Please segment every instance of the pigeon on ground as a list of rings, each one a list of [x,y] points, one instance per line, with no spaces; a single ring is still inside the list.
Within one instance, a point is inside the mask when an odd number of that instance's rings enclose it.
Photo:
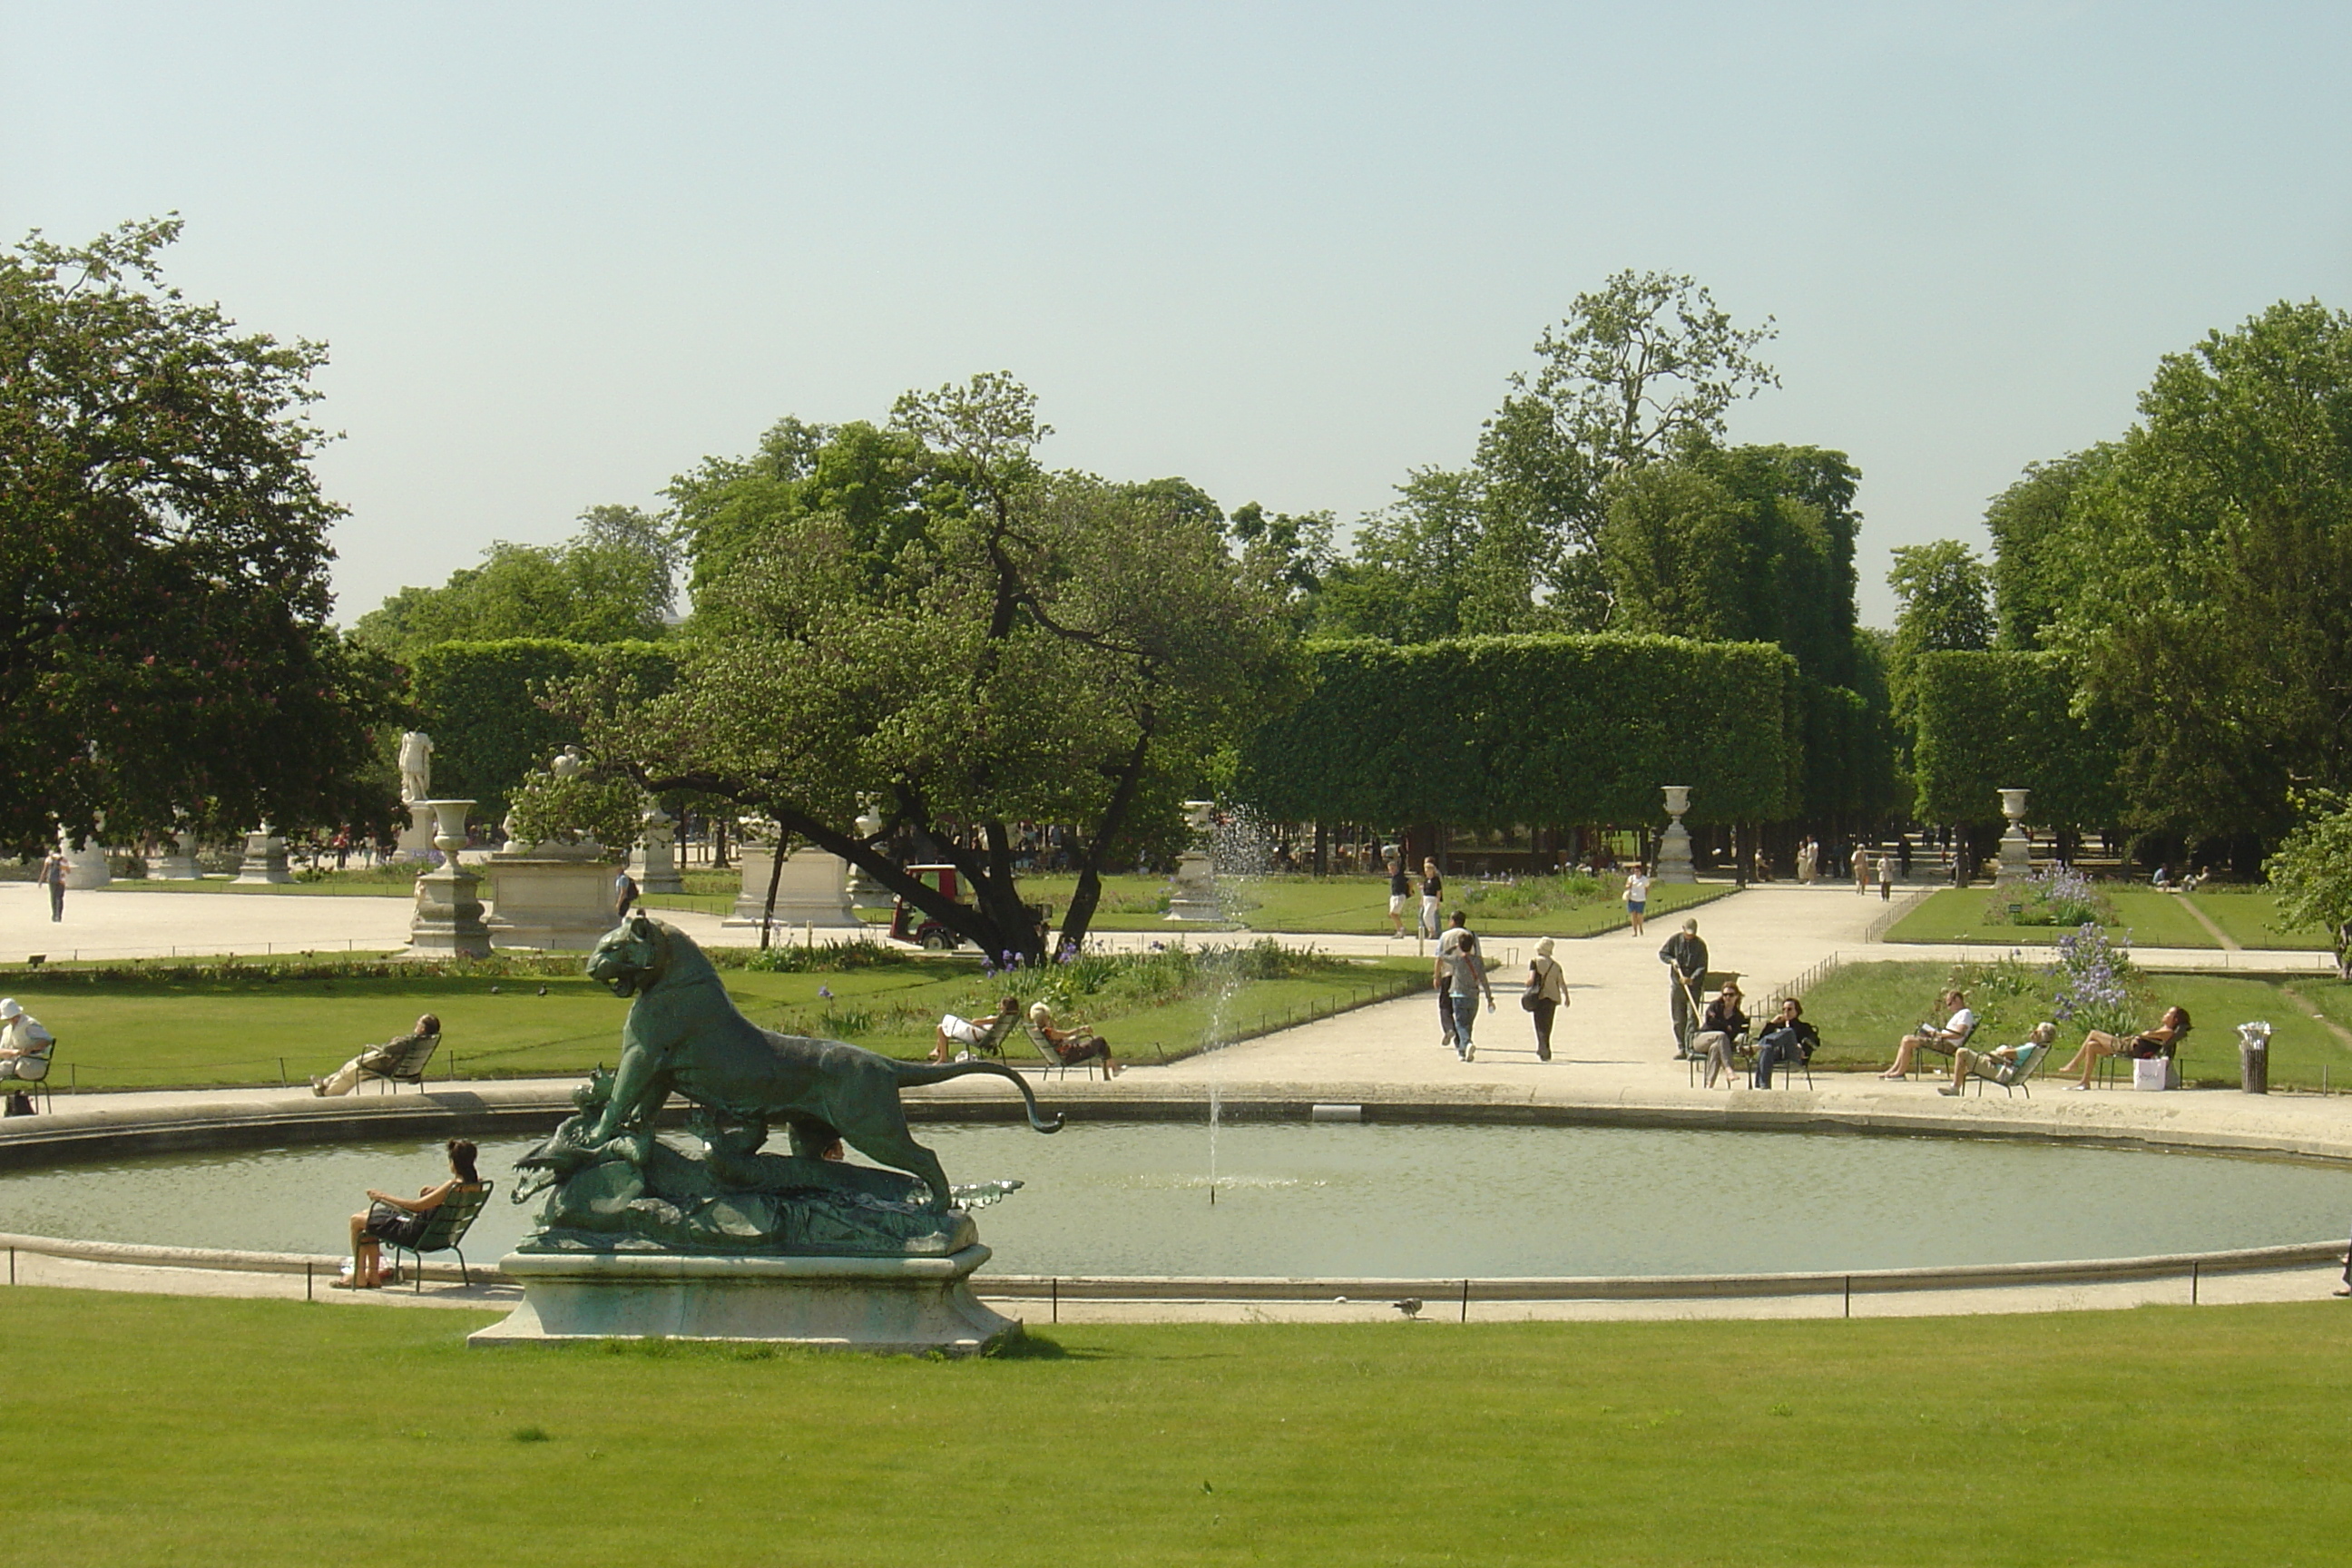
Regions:
[[[1393,1307],[1408,1319],[1416,1319],[1424,1303],[1420,1298],[1409,1298],[1391,1303]]]

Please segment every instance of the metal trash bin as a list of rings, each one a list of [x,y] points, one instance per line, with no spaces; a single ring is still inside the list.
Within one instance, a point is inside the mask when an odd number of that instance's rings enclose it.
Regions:
[[[2273,1027],[2266,1022],[2250,1022],[2239,1026],[2242,1091],[2251,1094],[2267,1094],[2268,1048]]]

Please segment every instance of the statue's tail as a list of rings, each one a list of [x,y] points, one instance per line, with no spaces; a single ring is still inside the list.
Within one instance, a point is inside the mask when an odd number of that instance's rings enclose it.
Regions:
[[[981,1061],[939,1065],[892,1061],[900,1087],[931,1085],[974,1074],[998,1076],[1011,1082],[1018,1089],[1025,1103],[1029,1123],[1037,1131],[1049,1134],[1060,1131],[1065,1120],[1058,1112],[1048,1118],[1042,1112],[1027,1079],[1016,1070],[999,1062]]]

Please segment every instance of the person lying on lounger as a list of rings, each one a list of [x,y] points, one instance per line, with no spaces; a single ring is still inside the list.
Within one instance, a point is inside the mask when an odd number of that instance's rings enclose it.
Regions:
[[[1108,1076],[1115,1076],[1123,1069],[1113,1061],[1108,1043],[1085,1026],[1066,1030],[1055,1026],[1050,1005],[1041,1001],[1032,1005],[1028,1016],[1032,1026],[1066,1068],[1099,1058]]]
[[[385,1068],[400,1058],[414,1046],[428,1037],[437,1037],[442,1026],[436,1015],[421,1014],[412,1033],[379,1046],[367,1047],[330,1075],[311,1078],[310,1086],[315,1096],[341,1096],[350,1093],[366,1074],[382,1076]]]
[[[2126,1038],[2095,1028],[2088,1032],[2075,1057],[2059,1070],[2065,1073],[2079,1073],[2079,1079],[2072,1089],[2087,1090],[2099,1058],[2124,1054],[2141,1060],[2164,1056],[2190,1027],[2189,1016],[2184,1008],[2175,1005],[2168,1009],[2157,1027]]]
[[[1954,1052],[1951,1086],[1939,1089],[1938,1093],[1951,1098],[1962,1094],[1967,1079],[1972,1075],[2002,1084],[2013,1083],[2021,1068],[2030,1065],[2033,1056],[2048,1051],[2055,1038],[2056,1026],[2045,1020],[2036,1025],[2022,1046],[2000,1046],[1981,1054],[1964,1046]]]

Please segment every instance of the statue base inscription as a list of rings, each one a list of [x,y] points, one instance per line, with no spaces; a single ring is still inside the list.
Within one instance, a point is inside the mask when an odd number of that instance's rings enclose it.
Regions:
[[[974,1243],[945,1257],[737,1257],[628,1253],[515,1253],[501,1260],[502,1271],[524,1286],[525,1300],[506,1321],[469,1336],[471,1344],[628,1338],[766,1342],[880,1353],[978,1354],[1021,1331],[1021,1325],[983,1306],[970,1291],[969,1278],[991,1256],[988,1247]]]

